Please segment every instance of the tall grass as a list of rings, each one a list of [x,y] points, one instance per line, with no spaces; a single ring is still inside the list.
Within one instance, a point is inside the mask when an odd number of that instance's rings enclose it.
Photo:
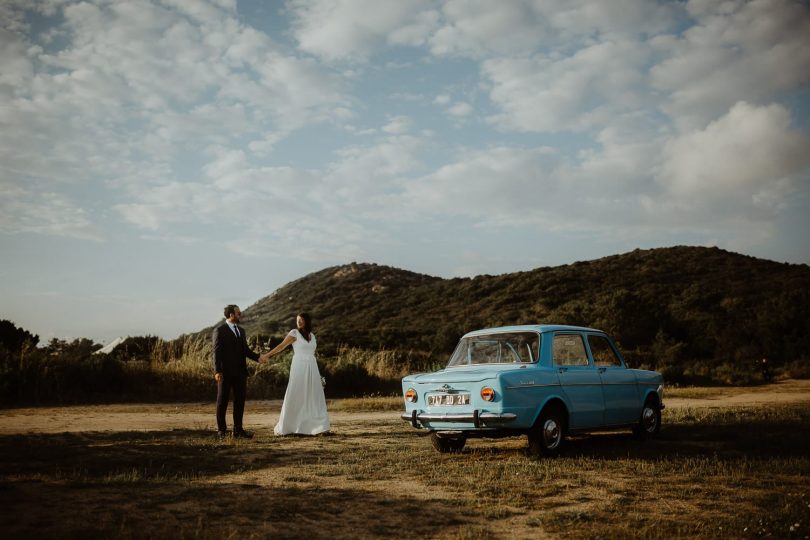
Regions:
[[[28,345],[14,354],[0,347],[0,404],[15,405],[46,403],[128,402],[139,401],[210,401],[216,397],[216,385],[213,379],[212,344],[208,336],[186,336],[173,341],[148,336],[132,338],[108,355],[95,354],[82,343],[67,344],[41,349]],[[339,345],[333,353],[318,355],[319,368],[326,381],[326,398],[393,395],[400,393],[400,380],[406,374],[431,371],[441,368],[446,360],[445,356],[417,350],[365,349]],[[248,396],[252,399],[279,399],[283,397],[288,379],[292,354],[290,350],[263,365],[248,361]],[[750,377],[746,378],[734,374],[728,365],[722,364],[711,373],[696,372],[690,364],[680,375],[708,384],[720,378],[724,384],[755,384],[763,381]],[[795,361],[786,368],[774,371],[774,377],[808,376],[806,365]],[[252,343],[254,350],[262,350],[258,343]],[[673,382],[665,369],[665,380]]]
[[[178,340],[166,341],[156,338],[140,341],[137,347],[122,353],[117,350],[110,354],[63,354],[43,349],[27,348],[16,355],[0,350],[0,400],[7,405],[62,403],[157,401],[206,401],[216,398],[216,388],[213,373],[211,340],[202,337],[186,336]],[[326,393],[328,398],[397,394],[400,389],[400,378],[409,372],[433,370],[441,363],[428,354],[417,351],[369,350],[340,346],[334,356],[321,356],[318,360],[320,372],[327,380]],[[288,351],[262,366],[248,360],[248,396],[252,399],[279,399],[283,397],[288,380],[292,353]]]

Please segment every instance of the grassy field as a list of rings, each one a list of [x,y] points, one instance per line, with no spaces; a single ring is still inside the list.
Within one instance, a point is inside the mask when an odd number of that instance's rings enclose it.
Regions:
[[[604,538],[809,538],[810,529],[810,408],[805,404],[711,408],[682,407],[664,410],[664,429],[657,440],[639,442],[624,431],[571,437],[561,458],[532,460],[524,455],[525,439],[471,440],[462,455],[441,455],[432,450],[429,439],[389,412],[368,416],[356,411],[396,409],[394,400],[378,399],[332,402],[329,409],[337,411],[333,436],[273,438],[270,426],[259,430],[253,440],[215,441],[207,429],[148,431],[5,434],[0,439],[0,538],[342,538],[387,537],[443,538],[519,537]]]

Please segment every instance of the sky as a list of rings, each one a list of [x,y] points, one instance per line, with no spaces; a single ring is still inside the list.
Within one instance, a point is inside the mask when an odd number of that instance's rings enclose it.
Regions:
[[[810,2],[779,0],[727,1],[577,0],[289,0],[285,1],[183,0],[0,0],[0,315],[46,340],[86,337],[101,343],[123,335],[154,335],[169,339],[216,323],[228,302],[247,307],[292,280],[323,268],[355,261],[382,264],[441,277],[507,273],[594,259],[628,251],[676,245],[712,246],[781,262],[810,264]]]

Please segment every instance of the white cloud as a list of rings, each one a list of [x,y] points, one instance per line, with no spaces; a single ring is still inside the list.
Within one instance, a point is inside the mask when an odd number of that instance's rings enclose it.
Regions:
[[[543,220],[545,206],[542,200],[554,185],[554,176],[559,165],[558,160],[551,149],[543,147],[532,149],[497,147],[483,151],[471,151],[463,153],[457,160],[440,168],[433,173],[406,184],[404,194],[405,206],[416,215],[437,213],[447,216],[464,216],[485,223],[536,223]]]
[[[656,180],[666,192],[669,205],[678,205],[691,216],[696,213],[710,215],[716,219],[725,219],[729,213],[741,221],[771,219],[792,191],[796,189],[796,179],[807,172],[810,165],[810,139],[805,135],[792,129],[789,112],[781,105],[756,106],[740,101],[724,116],[701,129],[679,136],[669,142],[663,147],[661,168]]]
[[[549,56],[539,55],[529,59],[496,59],[484,61],[481,72],[492,82],[490,98],[504,111],[491,119],[502,129],[522,131],[555,132],[587,129],[604,124],[614,115],[643,106],[646,97],[638,90],[643,78],[643,67],[648,58],[645,50],[638,42],[601,42],[578,51],[574,55],[557,60]]]
[[[440,55],[456,54],[480,57],[492,53],[504,55],[521,55],[536,48],[547,35],[546,21],[532,7],[530,2],[492,2],[485,0],[451,0],[443,4],[444,24],[430,37],[430,43],[433,54]]]
[[[807,37],[810,33],[810,11],[805,4],[783,0],[756,0],[749,2],[734,1],[719,3],[715,2],[693,1],[688,4],[690,14],[696,18],[696,23],[678,38],[663,38],[654,42],[665,58],[649,71],[655,88],[669,94],[669,98],[663,107],[684,130],[694,129],[719,116],[740,100],[756,103],[766,103],[782,93],[794,90],[810,82],[810,48]]]
[[[385,44],[420,45],[436,23],[437,15],[430,10],[430,2],[422,0],[383,2],[376,0],[290,0],[287,5],[294,17],[294,34],[301,49],[327,60],[365,60],[380,46]]]
[[[29,83],[33,75],[33,68],[26,49],[26,45],[20,38],[18,34],[4,29],[0,26],[0,65],[4,66],[0,72],[0,96],[4,96],[3,86],[18,87]]]
[[[0,31],[0,124],[0,161],[5,181],[29,188],[14,200],[16,216],[29,215],[38,196],[58,219],[39,230],[91,236],[93,212],[82,208],[81,190],[105,191],[123,220],[162,237],[193,238],[181,226],[226,224],[230,218],[246,235],[230,249],[263,254],[273,244],[314,259],[344,247],[349,252],[376,240],[380,224],[453,215],[481,224],[625,231],[660,227],[723,227],[734,213],[751,212],[760,223],[775,216],[806,168],[806,136],[791,128],[788,108],[773,103],[810,83],[810,53],[805,45],[810,11],[804,5],[782,1],[660,3],[637,0],[606,2],[533,0],[506,3],[477,0],[382,2],[367,0],[291,0],[281,13],[292,18],[291,35],[300,49],[292,52],[262,31],[242,24],[235,1],[164,2],[47,4],[61,24],[33,37],[17,3]],[[496,109],[487,119],[509,138],[500,138],[485,126],[473,138],[443,139],[449,131],[419,110],[432,103],[452,118],[451,126]],[[295,130],[325,123],[371,142],[360,145],[319,136],[311,149],[296,147],[289,137]],[[549,145],[523,148],[504,143],[525,135]],[[287,165],[285,150],[311,157],[312,164]],[[374,90],[398,104],[396,109],[379,110]],[[326,63],[347,60],[342,73]],[[459,156],[447,156],[448,148],[468,148]],[[564,143],[547,135],[567,131]],[[306,236],[306,250],[296,242]]]
[[[0,185],[0,233],[31,233],[75,238],[84,240],[103,241],[105,237],[100,230],[93,225],[87,212],[65,196],[52,192],[36,193],[24,188]]]
[[[354,147],[343,149],[328,172],[306,171],[289,167],[258,167],[251,165],[247,155],[241,150],[215,149],[213,159],[204,167],[205,181],[161,185],[146,189],[134,196],[137,201],[116,206],[123,217],[139,227],[152,231],[165,230],[171,225],[208,223],[241,231],[237,238],[230,238],[222,247],[244,255],[255,256],[283,255],[304,260],[326,260],[361,254],[364,247],[382,241],[379,232],[365,224],[364,220],[392,210],[377,206],[385,203],[396,184],[394,180],[398,174],[411,169],[415,165],[408,149],[417,143],[410,137],[392,137],[372,147]]]
[[[553,57],[570,55],[576,50],[593,45],[595,37],[602,41],[637,39],[640,33],[657,34],[675,26],[681,17],[682,9],[678,4],[662,4],[639,0],[621,0],[609,2],[594,2],[587,0],[529,0],[506,2],[492,2],[485,0],[448,0],[442,6],[443,24],[430,38],[431,51],[437,55],[460,55],[484,59],[495,57],[525,58],[542,51]]]
[[[424,144],[421,139],[407,135],[388,136],[369,145],[345,147],[337,153],[337,160],[329,166],[325,176],[326,187],[332,204],[337,204],[341,211],[364,218],[389,219],[396,219],[398,212],[398,195],[401,191],[401,180],[414,172],[421,164],[418,155]]]
[[[50,5],[7,4],[2,7],[11,14],[0,31],[0,58],[4,66],[0,76],[0,125],[0,161],[5,181],[28,186],[34,198],[56,192],[80,206],[86,198],[70,196],[73,191],[92,190],[95,197],[119,199],[118,207],[127,220],[154,229],[165,223],[161,204],[121,201],[121,197],[137,197],[141,190],[163,189],[167,195],[186,195],[196,168],[205,162],[199,150],[211,145],[228,146],[237,141],[261,155],[267,155],[282,138],[306,124],[343,120],[352,113],[337,77],[312,61],[286,53],[266,35],[240,23],[233,2],[141,2],[133,3],[57,3]],[[50,13],[58,24],[42,34],[30,34],[23,13],[32,7]],[[93,220],[93,213],[76,208],[81,220]],[[63,230],[81,231],[86,224],[75,222]],[[40,228],[41,232],[62,230],[55,225]]]
[[[810,138],[791,128],[790,113],[780,105],[758,107],[740,102],[721,118],[700,130],[677,136],[655,131],[655,117],[631,114],[620,117],[596,136],[597,147],[566,157],[546,148],[495,147],[484,151],[467,151],[452,162],[406,186],[403,206],[413,215],[463,217],[482,227],[535,227],[538,232],[552,230],[579,231],[606,238],[637,238],[676,234],[715,238],[748,246],[768,239],[780,210],[788,203],[810,171]]]
[[[448,113],[453,116],[460,117],[464,117],[469,115],[474,111],[473,107],[469,103],[463,102],[456,102],[448,108]]]
[[[397,116],[390,119],[390,121],[381,129],[386,133],[396,135],[407,133],[410,129],[411,125],[411,119],[405,116]]]

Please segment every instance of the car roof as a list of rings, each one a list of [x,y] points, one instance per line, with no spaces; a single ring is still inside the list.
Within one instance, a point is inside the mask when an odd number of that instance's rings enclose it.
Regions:
[[[542,333],[561,331],[583,331],[604,333],[603,331],[593,328],[569,325],[549,324],[537,324],[533,325],[517,325],[497,327],[488,328],[476,330],[466,333],[463,337],[494,333],[528,331],[532,331]]]

